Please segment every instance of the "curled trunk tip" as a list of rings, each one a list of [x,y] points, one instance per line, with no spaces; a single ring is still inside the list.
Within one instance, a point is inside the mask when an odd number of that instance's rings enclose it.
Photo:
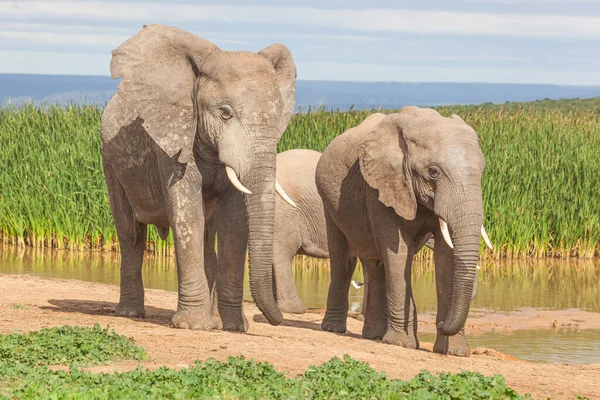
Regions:
[[[442,321],[438,324],[437,328],[443,335],[448,336],[452,336],[458,334],[461,330],[463,328],[464,324],[457,323],[451,324],[450,322]]]

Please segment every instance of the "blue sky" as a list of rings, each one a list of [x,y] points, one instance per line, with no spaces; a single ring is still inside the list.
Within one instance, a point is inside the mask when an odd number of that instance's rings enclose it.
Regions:
[[[211,41],[226,50],[258,50],[276,42],[284,43],[291,49],[298,68],[298,79],[370,81],[437,82],[498,82],[600,85],[600,0],[458,0],[410,1],[307,0],[133,1],[0,1],[0,73],[109,75],[110,51],[141,29],[144,24],[159,23],[179,27]]]

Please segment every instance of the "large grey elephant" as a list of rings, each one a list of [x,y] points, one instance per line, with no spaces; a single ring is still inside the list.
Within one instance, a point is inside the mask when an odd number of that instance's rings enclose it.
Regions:
[[[406,107],[391,115],[373,114],[356,127],[348,130],[331,142],[320,158],[316,172],[316,184],[324,203],[331,267],[331,281],[322,329],[334,332],[345,332],[348,306],[348,292],[357,257],[361,258],[368,275],[368,286],[363,337],[418,349],[416,310],[411,287],[411,266],[413,257],[431,232],[434,236],[434,255],[438,303],[437,320],[438,332],[433,351],[468,356],[469,350],[464,334],[464,327],[473,294],[483,218],[481,180],[485,163],[476,132],[458,116],[444,117],[434,110]]]
[[[244,331],[248,328],[242,311],[243,272],[246,250],[249,254],[251,291],[256,304],[271,324],[279,324],[283,317],[273,297],[272,275],[276,145],[289,122],[295,103],[296,68],[291,54],[285,46],[277,43],[258,52],[228,52],[194,35],[175,28],[150,24],[113,51],[111,74],[113,78],[122,77],[118,90],[105,108],[101,124],[103,166],[112,210],[121,248],[121,275],[120,300],[115,312],[120,316],[144,316],[144,291],[141,273],[147,224],[154,224],[164,239],[172,229],[176,251],[179,297],[173,324],[177,328],[209,329],[222,323],[211,319],[211,290],[217,286],[218,308],[224,329]],[[219,219],[219,245],[229,250],[219,261],[219,276],[204,273],[204,227],[217,206],[228,218]]]
[[[326,229],[322,202],[315,185],[315,171],[321,152],[305,149],[293,149],[278,154],[276,158],[276,191],[281,195],[276,197],[275,202],[273,257],[274,284],[277,303],[281,311],[292,313],[304,313],[306,308],[298,295],[292,273],[292,258],[297,254],[318,258],[328,258]],[[207,227],[207,241],[211,241],[214,249],[215,232],[219,238],[217,223],[211,219]],[[205,263],[216,266],[218,256],[211,253]],[[212,219],[223,218],[229,218],[227,214],[222,214],[217,211]]]

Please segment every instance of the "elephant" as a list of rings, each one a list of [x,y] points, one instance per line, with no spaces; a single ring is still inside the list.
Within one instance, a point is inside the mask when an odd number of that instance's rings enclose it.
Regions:
[[[118,316],[144,317],[144,290],[141,273],[148,224],[154,224],[164,240],[171,229],[173,233],[178,277],[178,305],[171,322],[175,328],[208,330],[222,326],[224,330],[245,331],[249,328],[242,309],[244,261],[248,249],[251,293],[257,306],[272,325],[281,323],[282,315],[274,299],[272,288],[273,238],[277,143],[289,122],[295,106],[296,68],[290,50],[281,44],[274,44],[258,52],[228,52],[207,41],[180,29],[162,25],[147,25],[113,51],[110,68],[113,79],[122,78],[117,90],[106,106],[101,120],[102,160],[112,213],[120,245],[121,260],[120,281],[120,299],[115,311]],[[219,246],[228,248],[228,252],[218,259],[218,274],[206,273],[204,247],[205,223],[217,209],[228,217],[218,219]],[[219,320],[215,321],[213,297],[216,288]]]
[[[305,149],[293,149],[278,154],[276,158],[276,191],[279,195],[275,201],[273,256],[274,290],[278,306],[281,311],[291,313],[304,313],[307,309],[298,296],[292,273],[292,258],[297,254],[318,258],[328,258],[326,229],[322,202],[315,185],[315,171],[321,152]],[[217,225],[212,219],[207,226],[207,240],[212,240],[214,245],[215,232],[218,238]],[[212,254],[206,263],[216,264],[217,256]]]
[[[416,309],[411,286],[411,267],[414,255],[432,233],[434,238],[434,257],[438,305],[436,321],[437,333],[434,352],[469,356],[469,348],[463,331],[472,298],[475,294],[476,270],[481,235],[489,242],[482,225],[483,215],[481,180],[485,163],[476,132],[458,116],[443,117],[433,109],[408,106],[390,115],[376,113],[334,139],[323,152],[316,169],[316,184],[324,206],[331,267],[331,283],[328,291],[327,308],[321,327],[324,331],[345,333],[348,307],[348,289],[359,256],[369,277],[362,337],[369,339],[381,339],[386,343],[418,349]]]
[[[291,149],[278,154],[276,160],[276,191],[279,195],[275,202],[275,218],[273,252],[274,290],[279,308],[282,312],[301,314],[306,311],[306,307],[298,295],[292,273],[292,261],[296,254],[322,259],[329,258],[324,210],[322,201],[316,187],[315,178],[316,169],[321,153],[313,150],[305,149]],[[216,229],[215,221],[211,219],[207,224],[207,235],[205,241],[208,245],[205,254],[209,254],[209,249],[214,248]],[[215,251],[206,259],[205,265],[217,266],[217,255]],[[433,249],[433,240],[431,235],[424,238],[426,246]],[[367,284],[365,291],[369,290]],[[365,283],[367,277],[365,272]],[[363,306],[363,311],[367,308]]]

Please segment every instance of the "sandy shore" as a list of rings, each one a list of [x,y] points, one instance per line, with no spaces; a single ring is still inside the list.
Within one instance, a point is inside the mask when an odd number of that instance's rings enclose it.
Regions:
[[[554,399],[573,398],[576,393],[592,398],[600,398],[600,364],[580,365],[529,363],[490,349],[473,348],[471,358],[462,358],[435,354],[430,351],[432,343],[422,343],[422,350],[412,350],[361,339],[362,322],[348,318],[348,331],[344,336],[320,331],[322,313],[317,310],[301,315],[286,314],[284,323],[277,327],[269,326],[252,303],[245,303],[245,311],[250,324],[250,330],[245,334],[218,331],[208,332],[176,330],[170,327],[170,319],[176,308],[177,293],[157,290],[146,290],[147,318],[142,320],[115,317],[113,313],[118,297],[118,286],[70,280],[40,278],[27,275],[0,275],[0,334],[23,332],[59,325],[91,326],[96,322],[114,327],[117,332],[132,337],[145,348],[151,358],[143,363],[148,369],[164,365],[177,368],[186,366],[198,359],[214,358],[224,360],[231,355],[239,355],[271,363],[277,369],[293,375],[303,372],[308,366],[321,364],[334,356],[340,357],[347,354],[356,359],[369,362],[376,370],[385,370],[389,378],[410,379],[424,368],[434,373],[446,372],[477,371],[485,375],[502,374],[510,386],[521,393],[530,393],[537,398],[550,397]],[[600,314],[575,310],[545,311],[526,309],[514,313],[474,312],[468,317],[467,332],[472,335],[490,331],[506,332],[523,329],[600,329]],[[419,332],[434,332],[434,314],[420,315]],[[93,369],[111,371],[116,368],[123,370],[133,368],[139,363],[125,362]],[[13,307],[18,304],[26,307]]]

